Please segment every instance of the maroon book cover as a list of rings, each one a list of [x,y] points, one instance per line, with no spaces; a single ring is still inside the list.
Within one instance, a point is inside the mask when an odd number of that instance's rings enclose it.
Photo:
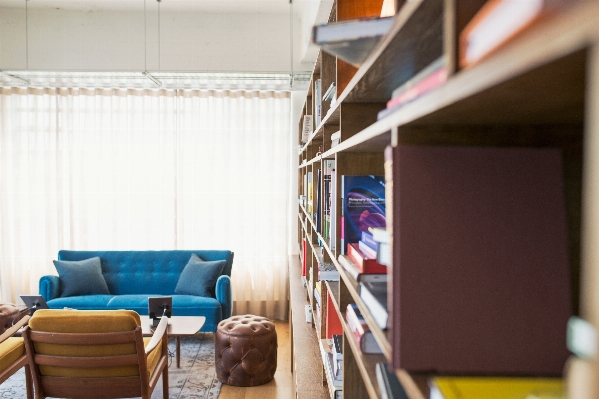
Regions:
[[[392,162],[387,171],[393,179],[392,208],[392,267],[389,278],[389,300],[393,366],[415,372],[479,375],[561,375],[568,355],[566,347],[566,326],[572,310],[567,245],[567,233],[561,153],[555,149],[407,146],[400,146],[386,151],[386,160]]]

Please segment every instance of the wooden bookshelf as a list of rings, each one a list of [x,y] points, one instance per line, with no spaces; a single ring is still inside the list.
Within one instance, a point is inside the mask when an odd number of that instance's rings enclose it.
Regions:
[[[313,79],[321,79],[323,93],[333,81],[337,85],[337,99],[333,104],[323,103],[322,121],[315,129],[308,142],[301,144],[298,194],[304,193],[303,176],[310,171],[314,175],[313,197],[316,201],[317,175],[324,159],[335,159],[336,178],[333,182],[340,192],[341,175],[384,175],[384,151],[387,146],[464,146],[559,149],[562,155],[570,281],[557,282],[572,287],[572,311],[599,329],[599,251],[593,240],[599,233],[599,182],[595,177],[599,172],[599,59],[599,1],[579,2],[535,23],[473,67],[461,70],[457,65],[459,33],[484,4],[486,0],[410,0],[399,8],[390,32],[383,37],[360,68],[350,68],[329,54],[321,53],[314,68]],[[308,241],[307,261],[314,271],[308,288],[290,278],[291,290],[304,299],[311,298],[317,276],[318,261],[334,262],[340,273],[340,282],[326,282],[326,290],[332,293],[334,305],[325,312],[338,312],[344,329],[344,377],[343,390],[345,398],[377,398],[381,395],[374,373],[376,362],[391,362],[393,358],[393,324],[390,331],[379,328],[360,297],[357,283],[339,264],[340,215],[337,211],[335,248],[316,231],[316,223],[305,207],[299,207],[300,238]],[[408,103],[380,121],[376,114],[385,107],[394,89],[411,79],[415,73],[439,57],[445,58],[450,77],[446,83]],[[569,397],[585,399],[599,396],[599,365],[598,359],[584,361],[571,357],[563,376],[569,384]],[[345,306],[356,303],[383,351],[383,355],[363,355],[353,340],[345,319]],[[398,368],[396,374],[410,399],[428,399],[427,379],[432,375],[411,372]],[[337,0],[331,11],[331,21],[372,13],[357,9],[355,0]],[[310,327],[303,314],[292,319],[293,324],[301,322],[306,334],[313,337],[309,344],[316,354],[322,332]],[[302,116],[314,113],[313,84],[308,93]],[[330,135],[341,130],[341,143],[331,148]],[[400,230],[401,223],[393,218],[391,230]],[[321,383],[325,380],[318,362],[312,367],[319,372]],[[398,187],[393,184],[393,198],[399,198]],[[338,211],[342,204],[338,195],[334,199]],[[373,0],[365,5],[376,8],[378,2]],[[390,316],[394,324],[398,316],[393,310]],[[298,385],[296,389],[300,398],[304,388]],[[330,390],[323,389],[325,397],[332,397]]]

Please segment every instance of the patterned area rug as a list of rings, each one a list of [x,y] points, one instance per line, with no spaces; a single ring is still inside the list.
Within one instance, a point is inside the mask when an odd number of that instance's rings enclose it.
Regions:
[[[175,349],[175,339],[169,341],[169,351],[171,355],[169,367],[169,399],[217,399],[222,385],[216,378],[214,363],[214,333],[199,333],[190,337],[182,337],[181,342],[181,349],[180,368],[176,368]],[[0,385],[0,399],[15,399],[26,398],[24,370],[23,368]],[[152,399],[162,399],[162,382],[159,381],[152,395]]]

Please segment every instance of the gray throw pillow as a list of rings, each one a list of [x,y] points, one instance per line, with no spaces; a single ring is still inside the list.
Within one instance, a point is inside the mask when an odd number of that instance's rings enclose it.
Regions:
[[[226,260],[214,261],[204,261],[194,253],[181,273],[181,274],[174,292],[177,294],[183,294],[207,297],[214,297],[215,285],[225,266]]]
[[[61,288],[61,297],[77,296],[82,295],[110,294],[105,280],[102,274],[101,267],[101,261],[99,257],[92,258],[79,261],[61,261],[57,260],[53,261],[59,276]]]

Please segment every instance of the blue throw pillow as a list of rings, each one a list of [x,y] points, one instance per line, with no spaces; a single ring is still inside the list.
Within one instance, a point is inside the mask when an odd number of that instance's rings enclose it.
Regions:
[[[204,261],[194,253],[181,273],[181,274],[174,292],[178,294],[183,294],[207,297],[214,297],[216,283],[221,274],[226,264],[226,260],[214,261]]]
[[[53,262],[59,275],[61,290],[61,297],[77,296],[82,295],[110,294],[105,280],[102,274],[101,267],[101,261],[99,257],[96,257],[79,261],[61,261],[55,260]]]

